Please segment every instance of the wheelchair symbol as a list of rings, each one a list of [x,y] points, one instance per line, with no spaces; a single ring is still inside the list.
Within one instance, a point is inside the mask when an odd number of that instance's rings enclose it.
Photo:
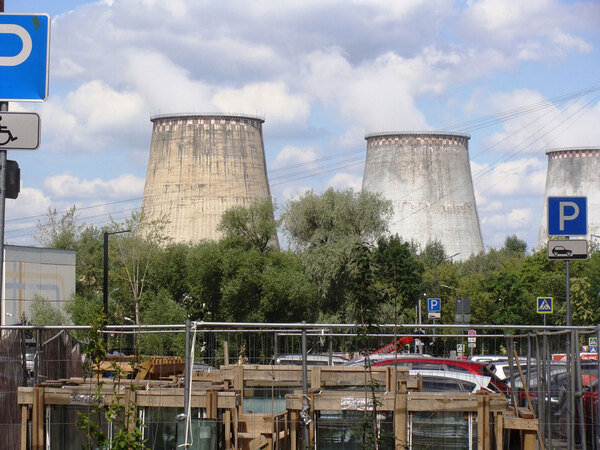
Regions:
[[[2,146],[10,142],[17,140],[19,138],[13,136],[11,131],[9,130],[7,126],[4,126],[0,125],[0,135],[6,135],[6,137],[0,137],[0,146]],[[2,117],[0,117],[0,120],[2,120]]]

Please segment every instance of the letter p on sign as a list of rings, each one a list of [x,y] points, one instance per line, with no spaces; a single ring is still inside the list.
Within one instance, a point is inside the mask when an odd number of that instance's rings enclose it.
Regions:
[[[577,235],[587,235],[587,197],[548,197],[548,235],[553,236],[566,235],[564,236]]]

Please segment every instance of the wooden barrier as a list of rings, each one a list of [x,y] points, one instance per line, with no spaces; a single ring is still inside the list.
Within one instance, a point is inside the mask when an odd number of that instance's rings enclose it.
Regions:
[[[477,448],[483,450],[502,448],[504,430],[520,430],[523,434],[523,448],[531,449],[535,445],[538,422],[535,418],[514,415],[504,395],[489,393],[440,393],[422,392],[421,376],[411,376],[406,368],[389,366],[371,369],[372,379],[367,379],[363,367],[334,366],[328,367],[309,366],[309,380],[307,428],[310,441],[315,442],[316,424],[322,411],[359,411],[372,410],[375,403],[377,410],[393,418],[393,430],[396,447],[402,448],[411,440],[409,424],[416,413],[432,412],[464,413],[466,417],[477,417]],[[300,366],[227,365],[216,371],[194,372],[192,382],[191,407],[204,410],[206,419],[221,420],[223,435],[222,445],[227,449],[296,448],[304,429],[303,414],[302,371]],[[98,392],[95,380],[72,378],[68,380],[48,381],[35,388],[19,388],[18,401],[22,408],[22,435],[31,427],[31,448],[38,449],[45,448],[45,407],[53,405],[80,405],[93,401],[92,395]],[[102,401],[107,405],[113,401],[115,392],[125,400],[130,395],[139,408],[183,408],[184,402],[183,377],[179,375],[160,380],[120,380],[120,389],[113,391],[114,380],[103,379]],[[256,389],[268,390],[277,387],[294,392],[285,396],[285,410],[270,414],[244,413],[244,397]],[[137,387],[132,393],[131,386]]]

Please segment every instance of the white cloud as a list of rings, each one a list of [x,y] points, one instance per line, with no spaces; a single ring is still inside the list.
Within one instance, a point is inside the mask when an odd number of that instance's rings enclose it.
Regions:
[[[500,230],[506,233],[507,236],[519,230],[523,230],[528,228],[533,224],[534,218],[533,211],[529,208],[515,208],[510,210],[510,212],[503,214],[497,214],[482,218],[482,224],[492,227],[493,229]]]
[[[255,83],[246,85],[239,89],[218,89],[212,100],[223,112],[237,112],[264,115],[270,127],[283,123],[290,123],[303,124],[308,118],[310,111],[310,105],[305,95],[291,94],[288,87],[282,82],[266,82],[262,83]]]
[[[535,158],[530,159],[521,159],[499,163],[493,166],[489,164],[479,164],[475,162],[471,162],[473,180],[476,191],[481,193],[487,197],[501,198],[535,196],[539,196],[543,194],[545,185],[546,171],[546,162]]]
[[[487,100],[481,103],[488,106],[488,113],[497,113],[519,109],[528,110],[526,114],[514,114],[514,118],[504,121],[501,130],[492,134],[483,141],[484,149],[499,152],[508,152],[514,155],[521,154],[543,154],[547,151],[555,148],[598,145],[600,141],[600,129],[596,124],[600,122],[600,101],[594,102],[587,96],[557,104],[549,101],[537,91],[525,89],[517,89],[510,92],[500,92],[491,94]]]
[[[108,199],[122,199],[131,197],[140,196],[143,192],[144,184],[145,180],[131,175],[122,175],[117,178],[110,180],[102,180],[98,178],[91,180],[82,180],[75,176],[67,174],[62,174],[49,177],[44,181],[44,188],[54,197],[58,199],[64,198],[89,199],[101,198]]]
[[[589,52],[592,47],[584,38],[572,34],[586,31],[592,18],[585,15],[596,14],[596,20],[600,11],[592,2],[576,2],[572,4],[562,3],[556,0],[478,0],[469,3],[460,20],[459,32],[476,46],[494,48],[513,59],[528,60],[545,60],[551,62],[554,58],[564,56],[570,52]]]
[[[331,179],[327,181],[326,186],[331,187],[337,190],[341,190],[349,188],[353,189],[355,191],[361,191],[362,187],[362,176],[344,172],[341,172],[334,175]]]
[[[280,169],[292,166],[296,167],[299,165],[303,166],[302,168],[310,169],[318,167],[314,161],[316,158],[316,153],[312,147],[301,147],[286,145],[277,155],[271,165],[273,169]]]
[[[355,67],[346,59],[339,48],[331,48],[326,51],[316,51],[306,57],[304,67],[304,83],[307,90],[326,106],[332,106],[338,109],[348,123],[357,124],[367,131],[378,131],[402,128],[419,130],[430,128],[424,116],[415,103],[416,80],[422,75],[422,66],[428,66],[423,60],[407,60],[394,54],[388,54],[378,58],[374,61]],[[430,83],[423,79],[419,91],[437,90],[437,80]]]

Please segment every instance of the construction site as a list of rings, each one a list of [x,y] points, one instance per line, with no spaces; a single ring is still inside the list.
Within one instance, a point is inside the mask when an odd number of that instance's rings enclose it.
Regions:
[[[594,355],[581,353],[580,343],[599,338],[600,327],[534,327],[419,325],[381,325],[367,332],[357,324],[264,324],[191,322],[180,325],[148,326],[110,326],[102,329],[108,343],[134,340],[142,334],[180,334],[186,339],[184,356],[125,355],[115,351],[93,364],[75,335],[84,336],[87,327],[4,327],[1,344],[3,366],[1,420],[5,432],[4,448],[63,449],[91,448],[89,417],[110,443],[122,429],[139,430],[139,442],[152,449],[287,449],[408,448],[412,449],[597,448],[600,435],[598,392],[598,365]],[[480,364],[486,376],[471,371]],[[110,415],[116,404],[119,421]]]

